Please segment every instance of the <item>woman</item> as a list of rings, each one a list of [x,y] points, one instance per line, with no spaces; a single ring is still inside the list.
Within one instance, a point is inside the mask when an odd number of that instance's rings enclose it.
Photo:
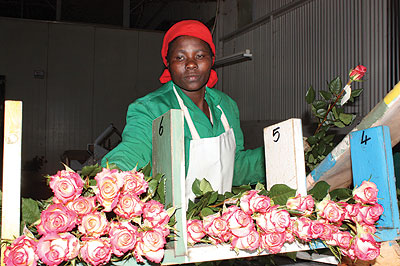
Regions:
[[[206,26],[200,22],[193,20],[187,20],[176,23],[168,30],[164,37],[161,54],[166,68],[159,81],[165,84],[159,89],[137,100],[129,106],[127,114],[127,123],[122,135],[122,142],[102,159],[103,166],[107,161],[116,164],[123,170],[132,170],[135,166],[142,167],[152,160],[152,121],[171,109],[183,109],[185,118],[185,148],[186,178],[186,198],[194,199],[191,187],[194,180],[205,178],[210,182],[214,190],[223,193],[231,190],[232,185],[253,184],[260,182],[265,182],[265,164],[263,147],[245,151],[243,145],[243,134],[240,128],[239,113],[236,103],[227,95],[213,88],[217,81],[217,74],[212,68],[215,58],[215,47],[212,41],[212,35]]]

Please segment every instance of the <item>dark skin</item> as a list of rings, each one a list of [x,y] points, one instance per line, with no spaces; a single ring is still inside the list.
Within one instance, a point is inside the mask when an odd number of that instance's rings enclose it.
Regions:
[[[190,36],[180,36],[171,43],[168,50],[167,67],[171,74],[172,81],[181,88],[184,93],[205,113],[209,119],[210,115],[208,105],[204,97],[206,85],[209,78],[214,57],[213,56],[207,43],[198,38]]]

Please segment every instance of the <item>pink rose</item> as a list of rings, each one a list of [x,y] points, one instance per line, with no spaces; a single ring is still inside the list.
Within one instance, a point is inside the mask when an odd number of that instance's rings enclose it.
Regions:
[[[333,201],[329,200],[325,202],[320,202],[324,204],[318,204],[317,208],[318,212],[318,215],[323,218],[328,220],[330,222],[335,223],[343,221],[344,217],[344,211]]]
[[[335,240],[336,245],[343,249],[349,249],[352,241],[353,237],[348,231],[338,231],[332,235],[333,237],[334,242]]]
[[[96,197],[79,197],[74,200],[67,203],[66,207],[70,210],[75,212],[80,216],[90,213],[95,210],[96,204]]]
[[[218,213],[204,217],[203,222],[204,232],[205,230],[206,234],[213,238],[215,240],[215,244],[218,244],[224,241],[224,237],[227,233],[229,229],[227,221],[221,217],[219,213]]]
[[[112,252],[111,251],[111,246],[108,238],[82,238],[83,242],[82,247],[80,251],[80,256],[85,262],[94,266],[106,264],[110,261]]]
[[[362,217],[362,221],[366,224],[368,225],[372,225],[376,223],[375,222],[379,220],[380,216],[382,215],[384,210],[383,209],[382,205],[378,204],[375,204],[371,206],[364,206],[360,208],[360,216]]]
[[[320,236],[324,233],[325,229],[325,224],[319,221],[315,221],[313,220],[310,225],[310,229],[311,239],[315,239],[320,238]]]
[[[114,210],[115,213],[121,217],[127,219],[132,219],[141,215],[143,211],[142,210],[144,206],[144,204],[138,197],[138,196],[132,193],[128,192],[122,194]]]
[[[97,185],[98,191],[96,191],[97,199],[104,208],[104,212],[109,212],[116,206],[120,193],[120,189],[122,188],[124,180],[122,175],[115,169],[112,170],[104,168],[102,171],[95,176],[95,180],[97,181]]]
[[[58,171],[56,175],[51,176],[50,179],[49,185],[53,192],[55,197],[62,203],[66,203],[79,197],[82,191],[84,183],[80,175],[74,172],[71,172],[64,170]]]
[[[358,215],[361,204],[359,203],[354,204],[350,204],[343,202],[340,203],[344,211],[344,219],[349,220],[354,220],[354,218]]]
[[[247,214],[252,214],[258,212],[260,213],[264,213],[270,208],[271,204],[270,198],[266,196],[256,194],[260,191],[254,190],[253,190],[246,192],[240,199],[240,206],[243,211]]]
[[[149,260],[156,263],[160,263],[163,258],[164,254],[164,246],[166,242],[165,238],[163,235],[163,233],[157,230],[148,230],[150,231],[145,231],[141,233],[136,246],[134,253],[135,257],[138,262],[144,262],[143,255]]]
[[[361,185],[353,190],[353,197],[356,202],[360,202],[366,204],[375,204],[377,201],[378,190],[376,184],[372,182],[367,181],[363,181]]]
[[[333,239],[333,234],[339,231],[339,227],[336,226],[328,223],[322,223],[323,227],[323,230],[320,235],[319,238],[322,240],[328,241]]]
[[[133,226],[130,222],[113,222],[111,224],[109,233],[111,245],[113,253],[117,256],[121,256],[128,251],[133,250],[136,244],[138,232],[137,227]]]
[[[5,265],[10,266],[36,266],[39,259],[38,255],[36,253],[36,241],[23,235],[13,241],[11,245],[6,247],[4,254],[4,260]]]
[[[246,214],[250,214],[250,216],[253,212],[250,207],[250,202],[251,198],[257,195],[258,191],[256,190],[251,190],[246,192],[245,192],[243,196],[240,199],[240,207]]]
[[[200,220],[196,220],[188,220],[187,223],[187,229],[188,243],[192,245],[201,241],[201,239],[205,236],[205,232],[203,226],[203,222]]]
[[[340,249],[341,253],[345,256],[349,257],[351,260],[355,260],[356,258],[355,252],[354,249],[354,245],[353,243],[349,249]]]
[[[234,248],[250,250],[256,250],[260,245],[260,236],[256,230],[255,229],[251,231],[250,232],[247,236],[241,237],[233,236],[231,243],[231,247]]]
[[[42,211],[40,224],[37,227],[38,232],[40,235],[55,232],[53,233],[66,232],[72,230],[75,226],[77,222],[77,216],[75,212],[71,211],[61,204],[54,204],[49,206],[46,210]]]
[[[145,219],[145,223],[150,227],[161,226],[167,225],[169,221],[169,217],[163,205],[159,202],[154,200],[150,200],[144,204],[143,211],[143,218]]]
[[[224,219],[228,222],[228,226],[232,234],[238,237],[243,237],[249,234],[255,227],[253,220],[250,215],[247,214],[238,207],[236,206],[231,206],[224,212],[223,213],[223,219]]]
[[[279,253],[286,240],[286,232],[269,232],[265,233],[261,233],[261,246],[262,248],[267,250],[271,253],[274,254]]]
[[[375,234],[377,230],[375,226],[373,225],[362,224],[361,226],[362,228],[365,232],[366,233],[372,234],[373,235]]]
[[[274,207],[269,209],[268,212],[262,214],[255,217],[256,222],[259,227],[265,232],[271,232],[275,231],[280,232],[284,232],[291,224],[290,214],[285,210]]]
[[[314,208],[314,200],[311,195],[307,195],[306,197],[302,197],[300,194],[293,198],[289,198],[286,204],[286,205],[289,210],[296,210],[300,212],[304,215],[311,215],[312,212]]]
[[[312,239],[312,235],[311,230],[310,228],[312,224],[312,220],[306,217],[300,217],[293,221],[293,229],[292,229],[295,235],[302,240],[306,241],[310,241]]]
[[[60,264],[64,261],[68,261],[73,259],[78,256],[80,247],[79,244],[79,240],[73,235],[69,233],[64,233],[58,234],[54,233],[50,233],[42,237],[39,241],[37,245],[37,253],[41,261],[47,265],[51,266]]]
[[[367,68],[366,67],[362,65],[359,65],[351,71],[349,75],[351,80],[356,81],[361,79],[365,74],[367,70]]]
[[[105,215],[105,213],[101,212],[94,212],[86,215],[82,217],[82,219],[81,223],[78,227],[79,232],[87,236],[99,237],[103,235],[108,233],[109,226],[108,221]]]
[[[121,172],[122,176],[123,174],[124,182],[123,191],[132,193],[136,195],[139,195],[147,191],[148,186],[148,182],[145,181],[143,173],[134,170],[132,171]]]
[[[365,233],[358,236],[356,236],[354,242],[354,251],[357,258],[364,261],[373,260],[380,255],[380,243],[377,243],[373,237],[373,236],[367,233]]]

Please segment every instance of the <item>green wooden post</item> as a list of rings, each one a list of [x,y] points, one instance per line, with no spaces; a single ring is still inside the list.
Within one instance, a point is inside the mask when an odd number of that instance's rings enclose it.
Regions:
[[[173,109],[154,120],[152,129],[153,135],[153,148],[152,152],[153,170],[153,175],[160,173],[165,175],[166,206],[172,206],[176,208],[175,216],[177,221],[176,228],[178,236],[176,241],[172,241],[174,253],[174,257],[187,256],[187,250],[186,214],[185,199],[185,170],[184,137],[184,120],[183,111]],[[167,252],[164,261],[172,259],[168,257],[169,252]]]

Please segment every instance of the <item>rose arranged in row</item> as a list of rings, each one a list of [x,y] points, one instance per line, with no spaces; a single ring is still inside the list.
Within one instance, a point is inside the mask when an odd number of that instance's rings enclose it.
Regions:
[[[94,178],[98,183],[94,186],[90,186],[89,182],[85,183],[79,174],[66,171],[60,171],[55,175],[50,177],[50,183],[54,193],[53,202],[41,213],[37,231],[40,237],[37,241],[32,235],[18,237],[6,250],[4,262],[8,265],[35,265],[42,263],[49,265],[59,265],[64,262],[76,259],[81,259],[91,265],[103,265],[109,262],[112,256],[120,257],[134,254],[137,260],[143,262],[145,258],[153,262],[159,263],[163,257],[166,238],[170,233],[168,225],[170,217],[162,204],[154,200],[145,201],[146,195],[140,198],[146,192],[148,185],[143,173],[135,171],[123,171],[103,169]]]

